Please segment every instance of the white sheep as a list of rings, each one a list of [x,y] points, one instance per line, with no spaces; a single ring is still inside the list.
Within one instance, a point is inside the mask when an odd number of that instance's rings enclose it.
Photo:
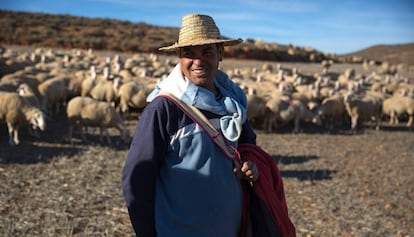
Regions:
[[[33,130],[38,128],[43,131],[46,127],[44,115],[42,111],[39,108],[32,106],[26,102],[26,100],[14,92],[0,92],[0,121],[5,121],[8,127],[9,137],[9,145],[17,145],[20,143],[18,133],[19,126],[23,126],[32,125]]]
[[[321,63],[322,68],[323,72],[323,73],[327,73],[332,65],[333,64],[333,60],[322,60]]]
[[[288,98],[280,95],[273,95],[266,103],[267,112],[266,115],[264,122],[264,127],[266,132],[272,132],[274,127],[277,126],[277,120],[281,118],[284,115],[280,116],[281,111],[286,111],[288,108],[288,104],[287,102]]]
[[[366,95],[362,97],[357,96],[352,94],[346,94],[344,97],[344,103],[346,110],[348,114],[351,119],[351,130],[356,130],[363,122],[367,122],[374,121],[374,126],[378,131],[380,127],[381,113],[382,101],[379,100]]]
[[[38,98],[32,89],[28,84],[24,83],[23,83],[17,88],[17,92],[26,102],[28,104],[32,106],[40,109],[40,103]],[[40,138],[40,136],[38,132],[30,127],[29,128],[29,134],[34,136],[38,138]]]
[[[248,88],[247,95],[248,106],[247,109],[247,117],[249,121],[254,125],[252,126],[258,127],[261,122],[262,124],[263,118],[264,118],[267,111],[266,106],[266,102],[264,98],[256,94],[256,90],[253,88]]]
[[[288,97],[284,96],[274,96],[266,102],[266,106],[268,110],[265,116],[265,126],[266,132],[272,132],[273,128],[277,126],[280,122],[284,124],[289,123],[293,121],[294,125],[293,132],[296,133],[300,132],[300,122],[302,121],[316,123],[319,127],[321,124],[320,117],[312,113],[302,101],[294,99],[293,100]]]
[[[77,76],[79,79],[80,77],[80,95],[83,96],[90,96],[90,92],[93,88],[97,82],[99,80],[103,80],[102,78],[98,78],[97,76],[96,67],[97,66],[94,65],[90,66],[90,70],[88,73],[85,69],[85,71],[79,71],[74,75]]]
[[[400,117],[405,114],[408,115],[408,121],[406,125],[408,127],[412,126],[413,122],[414,110],[414,99],[410,97],[404,96],[393,96],[388,98],[383,101],[382,109],[383,115],[391,117],[390,118],[389,122],[392,126],[394,123],[394,125],[399,123],[399,117]]]
[[[14,92],[16,91],[18,87],[20,82],[17,80],[10,81],[8,80],[0,80],[0,91],[7,92]]]
[[[53,116],[58,114],[60,110],[65,104],[67,99],[68,93],[68,89],[65,84],[64,80],[60,78],[54,78],[45,81],[38,85],[38,90],[41,97],[40,102],[41,100],[41,108],[48,113]]]
[[[126,142],[129,138],[129,132],[125,124],[120,115],[116,112],[115,108],[108,103],[107,102],[99,101],[89,97],[84,97],[78,96],[71,99],[68,103],[66,112],[70,123],[69,128],[69,132],[68,137],[70,142],[72,139],[72,135],[74,126],[79,126],[81,131],[82,140],[87,141],[83,133],[83,126],[95,127],[99,127],[101,133],[100,139],[102,140],[105,134],[108,144],[112,144],[111,143],[108,133],[107,128],[113,127],[117,129],[120,133],[121,139]]]
[[[318,126],[321,126],[322,124],[320,117],[309,108],[309,103],[311,102],[305,103],[301,102],[303,101],[297,100],[291,100],[291,103],[292,105],[297,107],[298,109],[297,108],[299,119],[299,121],[307,122],[308,123],[312,123]],[[295,125],[295,129],[294,130],[295,132],[299,132],[300,130],[299,123],[298,121]]]
[[[320,94],[320,90],[315,90],[317,89],[313,88],[313,85],[304,85],[300,86],[295,86],[295,90],[296,91],[292,92],[291,97],[293,99],[297,99],[301,101],[306,104],[307,104],[310,102],[320,101],[322,97]]]
[[[345,108],[343,96],[336,94],[333,95],[324,99],[321,103],[317,109],[317,113],[324,125],[326,129],[332,130],[335,126],[339,125],[343,125],[342,124],[346,115],[346,110]]]
[[[24,98],[29,104],[35,107],[40,108],[40,103],[38,98],[31,87],[28,84],[24,83],[22,85],[21,83],[17,89],[18,94]]]
[[[130,107],[133,108],[139,109],[143,109],[147,104],[146,98],[154,86],[152,84],[150,85],[145,85],[136,81],[130,81],[125,83],[124,83],[119,87],[118,94],[120,102],[119,105],[120,111],[123,115],[124,114],[128,112]]]
[[[81,91],[80,95],[83,96],[90,96],[90,93],[94,86],[95,86],[96,82],[95,78],[91,76],[92,77],[87,77],[82,80],[81,81]]]
[[[90,96],[96,100],[105,101],[112,104],[114,107],[118,100],[118,90],[121,84],[121,80],[118,76],[112,80],[99,81],[92,89],[90,92]]]

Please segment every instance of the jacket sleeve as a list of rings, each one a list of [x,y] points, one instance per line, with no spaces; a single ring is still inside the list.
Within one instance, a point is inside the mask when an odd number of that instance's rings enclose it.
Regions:
[[[131,221],[133,227],[137,236],[144,237],[156,237],[155,225],[154,206],[155,186],[159,168],[159,163],[165,156],[167,150],[168,138],[165,126],[168,117],[166,112],[156,108],[155,106],[147,106],[140,118],[130,146],[122,172],[122,187],[124,196]]]
[[[251,144],[256,144],[256,134],[249,120],[245,120],[247,121],[242,125],[242,132],[238,142],[240,144],[246,143]]]

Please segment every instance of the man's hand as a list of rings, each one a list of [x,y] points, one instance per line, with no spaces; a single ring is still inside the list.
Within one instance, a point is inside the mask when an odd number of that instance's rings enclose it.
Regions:
[[[243,161],[242,163],[238,162],[235,162],[235,166],[233,170],[239,178],[246,180],[250,182],[253,182],[257,180],[259,176],[259,174],[258,170],[256,166],[253,162],[249,161]]]

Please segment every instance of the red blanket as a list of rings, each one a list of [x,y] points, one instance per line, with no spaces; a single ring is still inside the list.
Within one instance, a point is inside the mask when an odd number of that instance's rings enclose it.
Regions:
[[[274,221],[283,237],[289,237],[296,236],[295,228],[288,216],[288,209],[285,196],[282,178],[279,170],[273,158],[266,152],[256,145],[248,144],[239,144],[238,149],[242,160],[250,160],[254,162],[259,171],[259,176],[258,180],[254,182],[253,189],[259,198],[263,200],[270,211]]]

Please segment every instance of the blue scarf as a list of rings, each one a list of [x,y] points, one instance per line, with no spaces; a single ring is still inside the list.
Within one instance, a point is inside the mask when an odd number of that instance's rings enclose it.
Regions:
[[[235,83],[231,81],[225,73],[219,70],[218,71],[215,77],[215,85],[221,95],[220,99],[216,100],[214,93],[209,90],[194,84],[188,79],[183,77],[180,64],[177,64],[168,77],[159,82],[151,93],[147,96],[147,101],[151,102],[160,91],[166,91],[174,95],[181,100],[198,108],[204,110],[217,114],[222,115],[220,119],[220,127],[223,134],[229,141],[237,141],[240,136],[242,128],[242,124],[246,121],[247,100],[245,94]]]

